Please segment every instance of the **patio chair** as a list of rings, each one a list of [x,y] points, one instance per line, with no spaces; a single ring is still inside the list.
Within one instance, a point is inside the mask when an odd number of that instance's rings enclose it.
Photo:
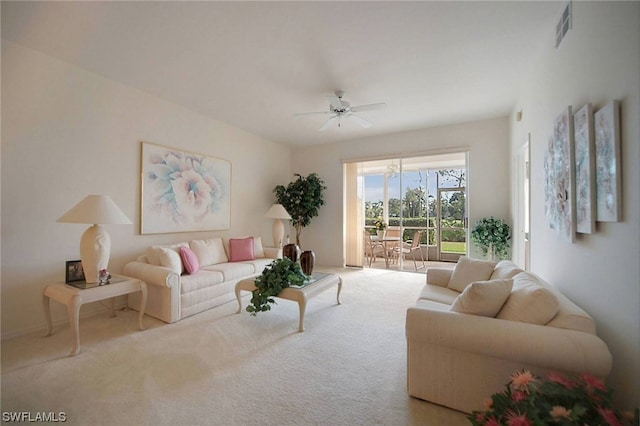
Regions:
[[[417,271],[420,269],[426,268],[425,260],[420,245],[421,231],[416,231],[413,235],[413,239],[403,242],[401,246],[396,247],[396,251],[395,255],[398,256],[402,255],[403,261],[406,260],[406,254],[413,254],[412,257],[414,264],[415,270]],[[416,251],[420,253],[420,258],[422,261],[422,266],[418,267],[416,260]]]
[[[369,267],[376,260],[377,256],[385,257],[384,246],[381,242],[376,242],[372,240],[370,233],[366,229],[362,232],[364,232],[364,245],[365,259],[368,259]]]

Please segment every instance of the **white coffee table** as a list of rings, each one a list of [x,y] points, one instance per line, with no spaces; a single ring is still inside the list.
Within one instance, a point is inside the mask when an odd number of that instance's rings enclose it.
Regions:
[[[43,302],[48,328],[47,336],[52,335],[53,327],[50,306],[50,298],[67,306],[72,337],[72,348],[69,356],[76,356],[80,351],[79,326],[79,312],[82,304],[103,300],[111,299],[110,307],[111,317],[115,317],[115,297],[139,291],[141,292],[141,298],[138,319],[139,330],[144,330],[143,319],[147,296],[147,288],[146,283],[140,280],[118,275],[114,275],[110,284],[85,288],[78,288],[67,284],[59,283],[48,284],[43,291]]]
[[[342,286],[342,280],[340,276],[335,274],[321,273],[314,273],[312,282],[306,283],[302,286],[298,287],[296,286],[283,289],[277,297],[280,298],[297,302],[299,306],[299,332],[304,332],[304,317],[306,308],[307,300],[337,284],[337,304],[341,304],[340,298],[340,294]],[[255,278],[240,280],[235,287],[235,292],[239,307],[237,311],[239,315],[242,311],[242,304],[240,295],[240,291],[246,291],[251,292],[255,290]]]

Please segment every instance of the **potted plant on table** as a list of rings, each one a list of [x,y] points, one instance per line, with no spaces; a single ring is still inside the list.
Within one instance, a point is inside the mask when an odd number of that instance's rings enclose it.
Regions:
[[[270,304],[276,303],[274,299],[283,289],[293,285],[301,285],[307,277],[303,274],[299,264],[285,257],[276,260],[264,268],[261,275],[255,279],[255,285],[256,289],[252,293],[252,297],[250,303],[245,309],[254,317],[259,312],[269,311],[271,308]]]
[[[509,241],[511,238],[511,230],[509,225],[502,220],[492,216],[480,219],[471,231],[471,238],[478,247],[484,256],[489,255],[490,260],[501,259],[505,259],[508,255]]]
[[[387,226],[386,222],[381,218],[379,218],[375,221],[374,225],[378,236],[380,238],[384,237],[384,233]]]

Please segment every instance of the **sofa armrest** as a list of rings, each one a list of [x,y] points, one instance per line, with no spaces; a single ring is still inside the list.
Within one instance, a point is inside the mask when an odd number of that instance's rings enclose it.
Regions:
[[[406,319],[406,335],[408,341],[421,341],[427,344],[447,347],[456,350],[478,354],[493,358],[504,359],[547,368],[573,372],[587,372],[597,376],[606,377],[612,368],[612,358],[607,346],[598,336],[585,332],[458,313],[445,310],[435,310],[418,307],[412,307],[407,310]]]
[[[158,287],[177,288],[179,285],[180,277],[169,268],[148,264],[137,261],[133,261],[126,264],[124,268],[124,275],[139,279],[150,285],[160,286]]]
[[[453,270],[449,269],[441,268],[429,268],[426,273],[426,283],[429,284],[436,285],[442,287],[447,287],[451,277]]]
[[[282,258],[282,248],[274,247],[263,247],[265,258],[269,258],[274,259]]]

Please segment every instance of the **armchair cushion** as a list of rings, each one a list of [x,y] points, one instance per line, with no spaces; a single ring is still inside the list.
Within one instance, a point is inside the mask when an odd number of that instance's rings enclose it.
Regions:
[[[481,281],[477,281],[470,284],[454,301],[450,308],[451,311],[475,315],[479,315],[489,317],[495,317],[502,307],[509,296],[513,285],[513,279],[500,279],[502,280]]]
[[[489,280],[497,263],[486,261],[471,259],[465,256],[459,258],[448,284],[448,288],[461,292],[471,283],[477,281],[485,281]]]

